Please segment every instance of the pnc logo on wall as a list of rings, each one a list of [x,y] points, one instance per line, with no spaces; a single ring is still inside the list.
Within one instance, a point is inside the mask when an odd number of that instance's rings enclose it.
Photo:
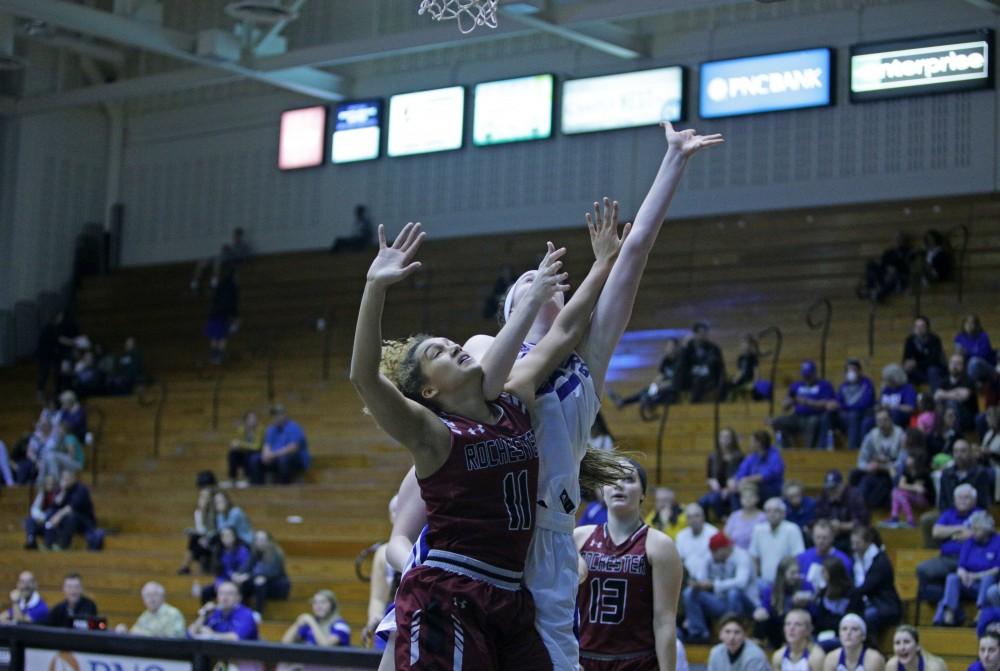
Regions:
[[[89,653],[35,649],[25,650],[25,671],[192,671],[191,663],[168,660],[107,655],[98,653]]]
[[[72,652],[57,652],[52,658],[48,666],[48,671],[82,671],[80,664]]]

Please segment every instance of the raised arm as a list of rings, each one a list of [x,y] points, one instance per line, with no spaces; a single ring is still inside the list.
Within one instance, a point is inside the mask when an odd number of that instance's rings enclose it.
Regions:
[[[383,430],[413,453],[415,462],[427,459],[429,451],[425,448],[437,440],[446,441],[448,432],[431,411],[404,396],[380,371],[382,335],[381,322],[387,288],[404,279],[420,268],[421,263],[412,260],[425,237],[418,224],[408,223],[391,246],[387,246],[383,225],[378,228],[379,251],[368,272],[357,323],[350,370],[350,380],[378,424]]]
[[[592,374],[597,394],[601,393],[611,356],[629,322],[640,281],[647,263],[649,253],[655,242],[689,158],[700,149],[724,143],[721,134],[697,135],[694,130],[675,131],[668,121],[664,125],[668,147],[654,181],[635,218],[633,233],[625,244],[596,306],[590,331],[580,350]],[[617,207],[605,200],[602,214],[599,204],[595,202],[595,215],[602,219],[617,216]]]
[[[556,292],[567,291],[570,287],[564,283],[569,274],[559,272],[562,266],[560,259],[566,252],[565,248],[556,249],[549,241],[547,251],[536,273],[531,279],[522,302],[494,339],[480,362],[483,372],[483,388],[484,396],[488,401],[497,398],[504,388],[521,347],[541,306],[553,297]]]
[[[415,469],[411,468],[404,477],[400,485],[397,497],[397,512],[387,548],[386,559],[389,565],[397,571],[401,572],[405,569],[411,550],[426,522],[426,507],[420,493],[419,485],[415,473]]]
[[[595,304],[623,245],[630,237],[631,225],[626,224],[619,239],[616,222],[610,219],[592,220],[588,216],[588,227],[595,252],[596,259],[586,277],[565,307],[561,310],[552,327],[535,348],[514,365],[508,387],[522,398],[533,398],[534,393],[557,366],[564,361],[578,344],[589,327]]]

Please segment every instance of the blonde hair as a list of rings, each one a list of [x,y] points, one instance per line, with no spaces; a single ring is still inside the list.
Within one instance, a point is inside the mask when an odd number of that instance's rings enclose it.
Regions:
[[[425,380],[416,356],[416,349],[423,342],[432,336],[424,334],[417,334],[401,340],[387,340],[383,342],[381,355],[380,370],[401,393],[408,398],[422,404],[427,404],[421,395],[421,390]]]

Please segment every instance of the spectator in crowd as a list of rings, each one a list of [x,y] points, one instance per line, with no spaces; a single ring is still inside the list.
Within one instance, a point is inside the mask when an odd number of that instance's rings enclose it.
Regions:
[[[833,447],[828,444],[828,435],[831,428],[830,405],[836,398],[836,394],[831,384],[827,381],[819,378],[816,364],[810,360],[804,360],[801,365],[800,370],[802,379],[795,382],[790,386],[784,405],[784,409],[791,412],[771,419],[771,425],[776,433],[778,446],[785,448],[791,446],[787,438],[801,435],[809,448]]]
[[[224,269],[222,277],[215,288],[209,315],[205,328],[205,336],[209,339],[210,351],[209,361],[213,364],[222,364],[224,360],[228,339],[238,326],[239,312],[239,291],[235,269],[228,266]]]
[[[146,582],[141,591],[141,596],[145,609],[130,629],[124,623],[117,626],[116,631],[121,634],[128,633],[135,635],[148,636],[162,638],[184,638],[186,631],[184,617],[178,609],[166,602],[164,586],[156,582]]]
[[[923,236],[924,272],[924,284],[930,284],[950,280],[952,276],[953,260],[951,248],[947,237],[936,229],[928,229]]]
[[[289,417],[283,404],[275,404],[270,411],[273,420],[265,435],[263,447],[259,455],[254,455],[251,461],[253,472],[251,478],[255,484],[264,484],[267,473],[274,473],[281,484],[290,484],[297,476],[308,468],[309,459],[306,436],[301,427]]]
[[[952,448],[953,464],[949,467],[944,469],[941,474],[938,507],[943,510],[951,506],[953,493],[958,485],[967,483],[973,486],[976,491],[977,506],[981,508],[988,508],[992,500],[992,491],[990,473],[988,469],[978,464],[975,455],[970,444],[964,438],[955,441]]]
[[[10,592],[10,607],[0,613],[0,623],[16,624],[21,623],[29,624],[36,623],[45,623],[48,617],[49,611],[48,607],[38,590],[38,586],[34,574],[29,571],[22,571],[18,577],[15,589]]]
[[[929,453],[936,455],[940,454],[949,455],[954,453],[954,444],[965,436],[961,430],[956,407],[943,406],[940,416],[935,422],[935,430],[928,438]]]
[[[915,412],[915,416],[911,421],[911,427],[915,427],[927,437],[935,433],[937,422],[937,409],[932,395],[928,393],[918,393],[917,408]]]
[[[995,466],[1000,459],[1000,407],[995,406],[987,408],[984,413],[985,425],[986,428],[982,435],[981,444],[982,450],[984,454],[990,461]]]
[[[330,251],[334,253],[342,251],[360,251],[375,244],[375,231],[365,205],[357,204],[354,211],[353,235],[335,238]]]
[[[40,484],[49,474],[59,478],[64,470],[81,471],[84,465],[84,451],[83,446],[72,431],[68,422],[64,420],[61,424],[53,429],[52,440],[47,442],[39,460],[39,471],[37,480]]]
[[[857,461],[857,468],[851,474],[851,485],[859,489],[868,507],[873,508],[885,507],[889,503],[896,469],[901,454],[904,432],[901,428],[893,423],[889,410],[885,408],[880,408],[875,412],[876,426],[864,437]]]
[[[746,625],[742,616],[737,613],[730,613],[723,616],[720,621],[719,636],[721,642],[713,647],[710,652],[707,667],[708,671],[769,671],[767,657],[761,648],[752,640],[747,637]]]
[[[934,620],[935,625],[953,626],[963,624],[964,614],[960,607],[960,601],[975,600],[977,607],[982,609],[987,603],[987,594],[990,588],[997,583],[997,574],[1000,569],[1000,535],[995,533],[995,523],[991,515],[985,511],[980,511],[970,516],[968,525],[972,535],[962,543],[956,572],[948,574],[945,581],[944,593],[938,605]]]
[[[882,369],[882,384],[878,404],[889,411],[893,421],[896,425],[904,428],[908,426],[912,414],[916,408],[917,396],[915,388],[907,381],[906,373],[899,364],[889,364]],[[870,428],[871,421],[863,428],[866,433]]]
[[[757,486],[753,481],[739,484],[739,496],[740,508],[732,513],[729,517],[724,528],[726,536],[736,545],[745,551],[749,549],[754,528],[759,524],[766,522],[766,517],[759,505],[760,499]]]
[[[862,374],[861,362],[857,359],[851,358],[846,361],[844,381],[839,386],[835,401],[830,402],[830,408],[836,411],[836,423],[839,429],[846,436],[849,449],[859,449],[863,437],[862,426],[872,412],[875,401],[875,392],[873,384],[870,379]]]
[[[980,635],[978,646],[978,658],[974,663],[969,666],[967,671],[1000,671],[1000,634],[993,631],[987,631]]]
[[[190,574],[192,562],[197,562],[203,573],[207,573],[212,561],[214,545],[218,531],[216,524],[216,512],[214,507],[215,489],[213,484],[199,489],[197,503],[193,515],[194,526],[186,530],[188,538],[188,546],[187,553],[177,574],[183,575]]]
[[[850,533],[856,526],[866,526],[870,520],[870,513],[859,490],[845,482],[840,470],[832,469],[825,474],[823,492],[817,503],[817,517],[828,520],[834,532],[834,545],[843,552],[850,552]]]
[[[886,626],[898,624],[902,615],[902,604],[895,587],[893,568],[891,562],[881,546],[881,540],[876,529],[867,526],[855,528],[852,532],[851,541],[853,554],[854,588],[851,595],[850,611],[863,614],[865,621],[877,637]]]
[[[73,470],[63,470],[60,476],[59,489],[54,501],[56,510],[45,523],[44,543],[48,549],[59,550],[70,548],[74,534],[88,535],[97,525],[89,489],[77,480],[77,472]]]
[[[779,565],[785,558],[795,558],[805,550],[802,530],[795,524],[786,520],[786,507],[782,499],[775,497],[766,501],[764,507],[766,522],[754,527],[749,550],[750,554],[756,561],[762,585],[775,582],[777,576],[780,572]],[[776,630],[781,621],[774,623]],[[796,573],[798,568],[796,563]]]
[[[879,525],[889,528],[911,528],[915,527],[913,508],[926,508],[930,506],[934,495],[934,485],[930,470],[927,464],[926,456],[920,453],[906,455],[904,468],[897,480],[891,496],[892,501],[891,518]],[[901,514],[905,520],[900,519]]]
[[[202,589],[201,594],[202,603],[206,603],[215,599],[218,587],[225,582],[235,582],[234,578],[251,560],[251,548],[239,538],[232,527],[222,527],[218,533],[219,545],[214,558],[213,567],[215,578],[214,583]]]
[[[286,644],[296,643],[324,647],[349,646],[351,630],[348,624],[340,615],[336,598],[332,591],[324,589],[317,592],[311,600],[312,612],[299,615],[295,622],[288,628],[282,638],[282,642]]]
[[[24,521],[24,526],[26,534],[25,550],[38,550],[38,537],[44,537],[46,523],[58,510],[56,499],[59,492],[59,483],[54,475],[49,475],[44,481],[42,486],[36,495],[30,508],[29,515]]]
[[[674,491],[670,487],[656,487],[654,494],[654,509],[646,516],[645,521],[647,525],[662,532],[675,541],[679,532],[687,526],[686,514],[681,506],[677,503]]]
[[[830,556],[822,561],[820,573],[825,586],[818,589],[813,605],[815,624],[822,647],[826,650],[834,649],[840,644],[836,637],[840,621],[848,611],[853,584],[850,572],[838,557]]]
[[[955,409],[957,415],[960,432],[972,431],[979,406],[974,382],[965,372],[965,361],[963,355],[956,353],[949,358],[947,377],[943,381],[933,396],[936,403]]]
[[[759,344],[754,334],[746,333],[741,338],[741,349],[737,359],[737,371],[729,382],[726,395],[731,398],[737,395],[745,395],[749,390],[757,401],[759,394],[755,394],[754,385],[757,380],[760,354]]]
[[[708,515],[714,514],[714,520],[721,520],[731,512],[731,502],[737,493],[736,477],[744,458],[737,435],[732,428],[725,428],[719,431],[716,449],[709,454],[707,461],[707,484],[710,491],[699,499],[700,504]]]
[[[72,386],[77,393],[84,398],[98,394],[103,390],[103,378],[98,368],[95,351],[88,350],[82,353],[81,358],[74,364]]]
[[[716,527],[706,522],[704,510],[698,503],[690,503],[686,508],[687,527],[680,531],[675,542],[676,548],[687,572],[692,574],[696,568],[704,564],[710,556],[709,541],[719,531]]]
[[[45,456],[48,452],[57,449],[61,435],[54,426],[55,415],[50,416],[43,412],[35,424],[33,431],[27,439],[23,455],[20,459],[15,455],[16,468],[14,476],[15,480],[18,484],[27,484],[41,481],[39,477]]]
[[[210,287],[217,288],[223,269],[228,268],[234,268],[248,261],[253,253],[251,247],[246,238],[243,227],[238,227],[233,230],[230,243],[222,245],[218,254],[208,259],[198,260],[190,286],[192,291],[197,291],[200,285],[201,277],[208,266],[212,266],[212,272],[210,280]]]
[[[579,520],[576,526],[593,525],[601,525],[607,523],[607,507],[602,497],[601,488],[597,488],[593,492],[585,493],[582,497],[586,504]]]
[[[771,659],[771,665],[772,671],[821,671],[825,655],[823,649],[813,641],[813,622],[809,611],[802,608],[794,608],[785,615],[783,629],[784,643],[776,650]]]
[[[834,547],[834,532],[830,521],[825,519],[819,519],[814,524],[812,528],[813,547],[803,551],[797,557],[800,569],[804,579],[818,589],[826,588],[826,580],[823,576],[823,563],[830,558],[838,559],[843,565],[847,572],[853,572],[853,562],[847,554]]]
[[[81,576],[77,573],[68,573],[64,579],[62,589],[65,600],[53,606],[44,624],[51,627],[68,628],[74,628],[77,620],[85,620],[98,616],[98,609],[96,603],[87,597],[83,595],[83,585]]]
[[[876,649],[866,646],[869,624],[857,614],[850,612],[841,619],[839,627],[839,636],[840,648],[827,653],[822,671],[850,670],[855,671],[885,671],[885,659]]]
[[[894,656],[890,658],[886,665],[886,671],[947,671],[947,666],[942,659],[922,649],[917,628],[909,625],[901,625],[896,629],[893,639],[893,646]]]
[[[254,609],[259,613],[263,613],[267,599],[286,600],[292,587],[285,570],[283,551],[274,541],[272,536],[267,531],[257,530],[254,535],[252,548],[249,559],[237,573],[232,574],[232,581],[239,586],[244,599],[254,598]]]
[[[659,375],[645,388],[633,394],[623,398],[609,388],[608,395],[617,408],[636,403],[640,403],[641,408],[645,409],[658,404],[669,404],[678,402],[681,389],[681,349],[677,338],[670,337],[665,340],[663,356],[659,365]]]
[[[757,486],[761,497],[769,498],[781,495],[784,478],[784,464],[779,448],[771,445],[771,435],[766,431],[760,430],[753,433],[751,437],[751,452],[743,459],[733,479],[737,485],[752,483]]]
[[[61,393],[59,397],[60,405],[53,425],[61,425],[66,424],[70,430],[81,443],[85,443],[88,427],[86,410],[80,403],[74,391],[68,390]]]
[[[986,380],[997,365],[997,359],[996,352],[992,347],[989,336],[983,328],[979,316],[973,312],[964,317],[961,330],[956,334],[954,341],[956,351],[962,354],[967,361],[967,376],[977,381]]]
[[[251,463],[255,457],[259,458],[264,439],[264,430],[255,411],[249,409],[244,415],[237,427],[233,438],[230,442],[230,449],[228,453],[228,465],[229,485],[234,484],[240,488],[248,486],[248,481],[252,467]],[[242,468],[245,478],[238,481],[237,476]],[[222,486],[229,486],[224,482]]]
[[[126,337],[122,354],[117,358],[113,376],[109,384],[109,391],[113,394],[131,394],[136,386],[145,382],[145,372],[142,354],[137,345],[135,337]]]
[[[188,628],[188,636],[197,639],[232,640],[258,640],[257,624],[253,611],[241,603],[239,590],[235,584],[227,581],[220,584],[217,590],[217,603],[210,602],[203,605],[198,612],[198,616]]]
[[[11,467],[10,455],[4,442],[0,439],[0,487],[5,486],[10,487],[18,484],[15,479],[14,472]],[[17,467],[15,462],[14,466]]]
[[[783,497],[786,507],[786,519],[799,527],[805,535],[816,518],[816,500],[805,494],[803,484],[796,480],[787,480],[783,488]]]
[[[717,533],[709,542],[710,557],[689,576],[688,584],[683,593],[683,601],[687,615],[687,626],[688,642],[705,643],[709,638],[709,618],[716,618],[728,612],[736,613],[742,616],[748,615],[759,602],[753,562],[749,554],[743,549],[737,546],[723,533]]]
[[[782,559],[776,569],[776,578],[773,583],[765,585],[761,590],[761,605],[757,606],[753,613],[755,638],[767,641],[772,648],[778,648],[782,642],[782,625],[787,614],[795,609],[809,607],[814,596],[813,586],[804,581],[795,556],[787,556]]]
[[[929,547],[940,545],[940,555],[920,563],[917,568],[920,600],[938,603],[943,593],[943,586],[947,576],[956,571],[963,543],[972,537],[971,520],[973,513],[984,510],[976,505],[976,490],[971,484],[966,483],[956,486],[952,498],[954,504],[943,510],[932,525],[929,542],[924,543]],[[921,519],[923,525],[927,519],[936,519],[926,516]]]
[[[944,377],[945,367],[945,362],[942,344],[939,336],[932,332],[930,320],[926,316],[920,315],[915,318],[912,332],[907,338],[904,344],[903,359],[902,364],[911,385],[926,383],[930,386],[932,393],[938,389]]]
[[[692,333],[685,341],[681,355],[681,369],[684,388],[689,390],[691,403],[697,403],[714,399],[717,393],[724,393],[723,386],[725,382],[724,362],[720,348],[708,339],[710,326],[705,322],[696,322],[692,328]]]
[[[226,527],[232,528],[238,538],[249,547],[253,541],[253,529],[247,516],[239,506],[235,506],[227,493],[223,491],[217,491],[214,496],[214,504],[216,515],[216,529],[220,531]]]

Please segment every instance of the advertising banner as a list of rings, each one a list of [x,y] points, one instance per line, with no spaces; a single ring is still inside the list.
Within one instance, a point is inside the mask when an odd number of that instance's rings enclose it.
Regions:
[[[25,652],[25,671],[192,671],[191,663],[186,662],[148,658],[127,657],[103,654],[48,650],[28,648]]]

